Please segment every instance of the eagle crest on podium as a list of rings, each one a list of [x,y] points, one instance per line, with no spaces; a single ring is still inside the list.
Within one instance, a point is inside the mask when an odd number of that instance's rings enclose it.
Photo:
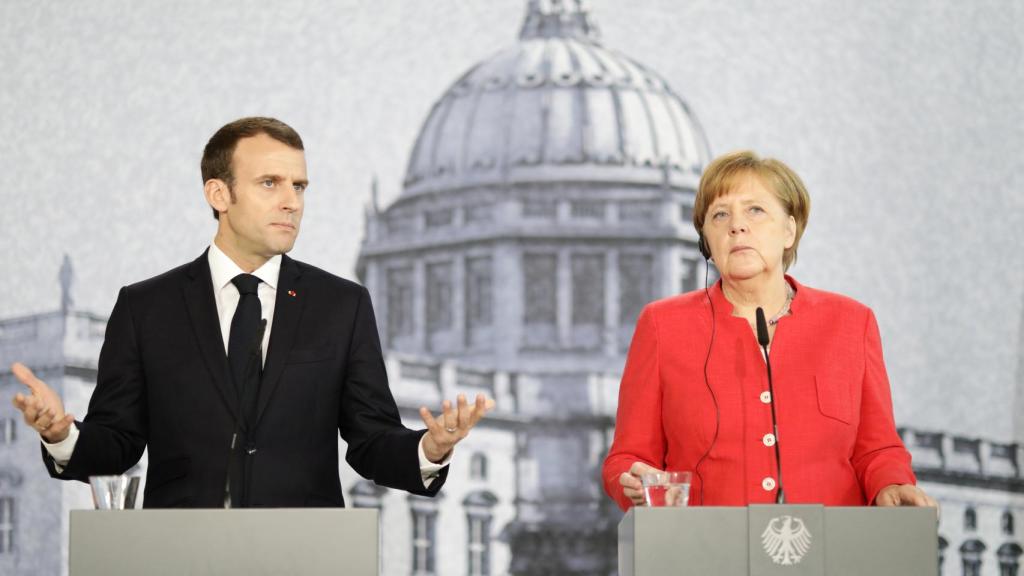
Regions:
[[[810,549],[812,536],[802,520],[788,515],[772,518],[761,535],[764,550],[771,558],[775,564],[786,565],[798,564]]]

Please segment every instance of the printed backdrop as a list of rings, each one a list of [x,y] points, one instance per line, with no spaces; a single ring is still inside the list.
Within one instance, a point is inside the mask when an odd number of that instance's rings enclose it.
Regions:
[[[605,43],[663,76],[703,126],[713,155],[742,147],[780,158],[802,175],[812,195],[811,218],[793,274],[806,284],[847,294],[873,307],[881,328],[899,425],[1004,443],[1024,442],[1024,258],[1021,251],[1024,222],[1024,109],[1019,100],[1024,84],[1024,4],[998,1],[736,2],[657,0],[635,3],[595,0],[587,5]],[[379,181],[379,203],[385,207],[397,198],[415,138],[436,99],[467,69],[516,41],[527,2],[367,2],[315,0],[265,3],[201,0],[153,3],[108,0],[70,3],[8,0],[0,4],[0,200],[0,319],[43,313],[60,308],[59,268],[65,253],[74,265],[73,308],[106,316],[119,288],[197,257],[214,236],[215,224],[203,200],[198,166],[202,147],[215,129],[240,115],[271,115],[291,123],[304,137],[311,181],[302,233],[292,256],[353,279],[373,180]]]

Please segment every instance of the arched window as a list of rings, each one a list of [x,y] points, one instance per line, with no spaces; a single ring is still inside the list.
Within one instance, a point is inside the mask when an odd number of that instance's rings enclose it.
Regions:
[[[1021,556],[1024,551],[1020,545],[1014,542],[1007,542],[999,547],[996,554],[1000,567],[1000,576],[1018,576]]]
[[[523,337],[525,346],[529,348],[549,348],[557,345],[557,294],[558,284],[557,253],[537,253],[531,252],[523,254],[523,305],[525,330]]]
[[[943,572],[943,568],[946,550],[948,547],[948,540],[944,537],[940,535],[938,538],[938,560],[939,574],[941,575]]]
[[[432,333],[451,329],[453,324],[453,266],[451,262],[430,263],[426,267],[427,283],[426,287],[427,291],[427,330]]]
[[[1004,511],[1001,517],[1001,529],[1003,534],[1010,536],[1014,535],[1015,530],[1014,521],[1014,517],[1012,513],[1008,510]]]
[[[584,253],[571,255],[570,261],[572,284],[572,302],[571,306],[572,340],[573,345],[583,349],[595,349],[600,346],[605,318],[605,280],[606,270],[604,253]]]
[[[467,321],[472,326],[486,326],[492,323],[492,293],[493,287],[492,282],[493,274],[491,256],[469,258],[466,263],[467,301]]]
[[[0,418],[0,444],[8,445],[13,444],[16,438],[16,420],[13,418]]]
[[[470,478],[474,480],[486,480],[488,472],[488,463],[486,455],[479,453],[474,453],[470,460]]]
[[[409,499],[412,518],[412,572],[414,576],[432,576],[436,574],[436,526],[438,510],[438,499],[410,495]]]
[[[620,326],[625,326],[632,330],[641,311],[645,305],[654,299],[654,256],[650,254],[637,254],[621,253],[618,258],[619,290],[619,315],[618,322]]]
[[[984,543],[977,539],[971,539],[964,542],[960,547],[963,571],[963,576],[981,576],[982,557],[986,547]]]
[[[0,497],[0,556],[12,554],[14,549],[15,517],[15,507],[14,498],[9,496]]]
[[[483,328],[491,326],[493,321],[493,269],[491,256],[469,257],[465,264],[465,285],[466,325],[469,330],[471,339]]]
[[[397,338],[412,335],[415,328],[414,320],[413,285],[413,271],[411,267],[392,268],[387,271],[387,335],[390,343]]]
[[[977,528],[977,515],[975,509],[969,506],[964,513],[964,531],[975,531]]]
[[[471,576],[487,576],[491,575],[490,556],[491,531],[493,516],[493,508],[498,500],[490,491],[478,491],[469,494],[463,501],[467,516],[467,573]]]

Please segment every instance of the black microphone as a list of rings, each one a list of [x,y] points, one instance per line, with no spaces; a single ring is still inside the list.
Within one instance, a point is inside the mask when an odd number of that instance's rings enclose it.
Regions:
[[[757,337],[759,345],[765,348],[769,345],[770,341],[766,319],[762,308],[758,307],[756,310],[756,317]]]
[[[247,364],[242,386],[241,407],[243,426],[243,430],[249,431],[249,426],[253,424],[251,420],[255,415],[255,407],[257,394],[258,378],[256,382],[252,381],[253,370],[258,375],[262,375],[262,342],[267,324],[267,319],[261,319],[250,353],[250,358]]]
[[[259,325],[253,345],[253,354],[259,354],[261,362],[260,364],[262,367],[262,341],[265,334],[267,323],[267,319],[262,318]]]
[[[763,309],[759,307],[756,310],[756,316],[757,338],[759,344],[763,349],[767,371],[769,389],[773,433],[775,440],[774,447],[777,464],[778,474],[778,489],[776,497],[776,503],[781,504],[785,503],[785,499],[783,487],[778,429],[775,406],[776,404],[776,396],[774,392],[772,374],[768,348],[770,341],[768,328]]]
[[[253,369],[262,370],[262,342],[267,324],[267,319],[261,319],[251,347],[239,396],[239,416],[236,420],[228,453],[228,471],[225,487],[225,507],[233,507],[237,505],[245,507],[249,504],[246,492],[250,468],[244,459],[242,452],[252,455],[256,451],[248,437],[249,433],[250,419],[254,416],[257,392],[251,388],[249,380]],[[239,494],[232,496],[231,487],[233,476]],[[240,440],[247,444],[243,447],[238,446]],[[236,449],[242,451],[236,454]]]

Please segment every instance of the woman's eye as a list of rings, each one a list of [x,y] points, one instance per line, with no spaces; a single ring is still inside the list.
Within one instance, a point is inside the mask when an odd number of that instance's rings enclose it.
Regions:
[[[274,181],[271,179],[267,179],[261,182],[261,183],[263,187],[268,188],[272,188],[274,185]]]
[[[712,219],[715,220],[720,220],[727,216],[727,212],[723,211],[717,211],[712,213]]]

